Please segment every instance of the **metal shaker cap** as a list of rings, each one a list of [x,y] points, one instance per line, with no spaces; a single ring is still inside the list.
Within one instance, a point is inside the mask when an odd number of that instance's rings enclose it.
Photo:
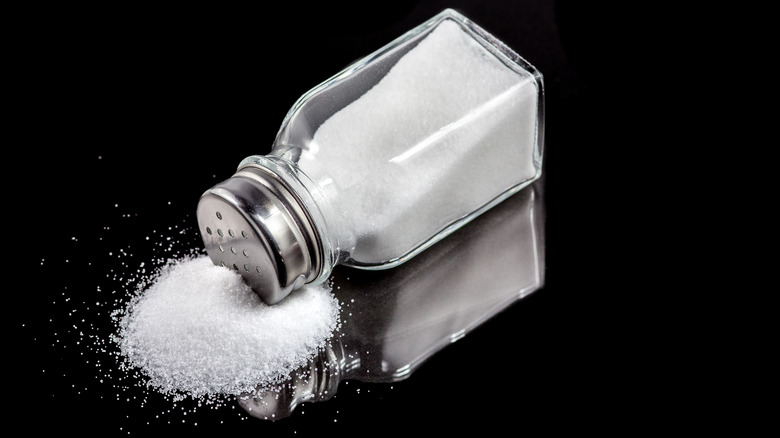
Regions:
[[[281,178],[269,170],[257,165],[246,165],[230,178],[209,189],[201,196],[197,209],[197,220],[207,253],[214,263],[237,271],[267,304],[275,304],[306,283],[316,278],[321,268],[321,256],[318,236],[305,208]]]

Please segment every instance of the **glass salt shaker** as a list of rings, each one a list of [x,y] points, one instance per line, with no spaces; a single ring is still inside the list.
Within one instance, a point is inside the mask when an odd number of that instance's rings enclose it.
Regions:
[[[304,284],[325,281],[337,264],[366,269],[387,269],[405,262],[538,178],[541,172],[543,141],[543,82],[541,73],[501,42],[456,11],[447,9],[304,94],[287,113],[269,154],[249,156],[241,162],[235,175],[203,193],[196,214],[207,252],[214,263],[236,269],[268,304],[274,304]]]
[[[380,383],[398,382],[407,379],[429,358],[516,302],[541,288],[544,282],[544,211],[542,187],[536,182],[404,265],[392,270],[370,272],[334,270],[333,281],[342,302],[341,317],[342,325],[337,335],[305,366],[291,374],[288,381],[270,388],[259,387],[255,392],[239,396],[238,403],[248,413],[256,418],[277,420],[289,416],[301,403],[326,401],[336,394],[340,383],[346,380]],[[493,362],[497,353],[490,348],[485,353]],[[509,349],[506,354],[517,354]]]

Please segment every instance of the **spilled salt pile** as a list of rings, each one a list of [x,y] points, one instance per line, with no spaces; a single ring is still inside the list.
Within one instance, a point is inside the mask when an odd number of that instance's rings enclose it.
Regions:
[[[124,367],[140,369],[147,378],[148,385],[175,398],[238,395],[264,385],[269,385],[284,379],[295,369],[305,364],[327,341],[339,324],[339,304],[327,285],[308,287],[296,291],[279,304],[269,306],[263,303],[239,275],[230,269],[216,266],[205,256],[177,260],[164,267],[151,283],[131,300],[125,309],[115,316],[120,327],[115,339],[125,360]]]

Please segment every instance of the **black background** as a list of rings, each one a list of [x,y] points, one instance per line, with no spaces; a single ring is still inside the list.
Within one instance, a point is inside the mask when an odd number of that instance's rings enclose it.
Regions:
[[[518,0],[514,1],[398,1],[391,5],[285,4],[248,10],[199,6],[172,8],[42,6],[7,16],[14,25],[5,69],[12,74],[5,159],[7,204],[4,210],[9,279],[20,278],[6,286],[11,353],[5,356],[12,421],[30,430],[99,432],[104,436],[183,432],[189,434],[246,433],[261,436],[310,436],[321,432],[351,435],[473,432],[520,435],[532,431],[665,429],[669,419],[691,419],[694,394],[700,393],[699,375],[679,358],[694,345],[667,344],[658,337],[672,326],[675,312],[655,312],[659,297],[673,301],[681,283],[670,280],[669,265],[651,249],[662,232],[648,218],[660,215],[647,206],[649,197],[656,205],[669,192],[647,190],[662,174],[645,172],[658,157],[646,146],[669,128],[643,129],[643,109],[660,100],[656,83],[639,74],[641,61],[658,64],[667,49],[659,40],[647,45],[648,33],[671,30],[666,22],[645,24],[654,7],[613,8],[587,2]],[[288,419],[272,423],[248,418],[237,408],[203,409],[185,414],[163,398],[132,388],[132,381],[102,376],[112,360],[88,345],[97,336],[111,336],[108,308],[128,272],[169,252],[156,244],[171,235],[178,248],[198,248],[196,233],[178,233],[194,226],[196,200],[205,189],[231,175],[239,161],[247,155],[267,152],[286,112],[302,93],[448,6],[457,9],[518,52],[544,74],[546,93],[545,195],[546,213],[546,286],[433,357],[408,380],[390,385],[349,382],[332,401],[305,406]],[[667,385],[680,376],[684,385]]]

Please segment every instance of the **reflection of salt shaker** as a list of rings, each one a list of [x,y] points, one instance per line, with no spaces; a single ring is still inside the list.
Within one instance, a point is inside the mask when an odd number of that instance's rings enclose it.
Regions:
[[[397,269],[380,272],[335,271],[334,284],[339,299],[348,304],[342,307],[343,323],[339,333],[308,365],[292,375],[287,383],[271,389],[259,388],[257,392],[239,397],[239,403],[250,415],[260,418],[277,419],[289,416],[300,403],[327,400],[335,394],[341,381],[352,379],[368,382],[394,382],[408,378],[424,362],[442,348],[459,339],[521,298],[539,289],[544,281],[543,203],[540,198],[541,190],[534,184],[454,233],[449,238]],[[485,360],[496,361],[494,350],[485,348]]]
[[[303,95],[286,116],[270,154],[245,158],[234,176],[205,192],[198,206],[198,220],[206,248],[213,262],[237,269],[267,303],[276,303],[304,283],[324,281],[337,263],[375,270],[399,265],[539,177],[541,170],[543,122],[543,87],[541,73],[515,53],[456,11],[446,10]]]

